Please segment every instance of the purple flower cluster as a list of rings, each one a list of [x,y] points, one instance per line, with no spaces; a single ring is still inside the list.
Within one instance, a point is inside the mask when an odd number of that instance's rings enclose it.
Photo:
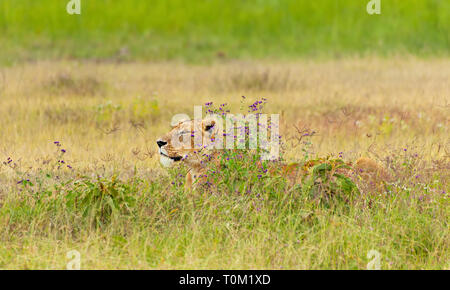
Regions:
[[[18,180],[17,184],[29,183],[31,181],[28,179],[23,179],[19,181]]]
[[[62,145],[60,141],[55,141],[52,143],[56,145],[58,149],[59,157],[60,158],[66,153],[67,153],[67,150],[65,149],[59,149]],[[58,169],[62,166],[60,165],[65,165],[66,163],[63,159],[59,159],[57,162],[58,164]],[[68,164],[65,166],[69,169],[73,169],[74,168],[70,165]]]
[[[266,99],[264,98],[261,99],[263,100],[256,101],[251,105],[249,106],[250,110],[247,112],[253,112],[260,111],[262,110],[265,103],[266,103]]]

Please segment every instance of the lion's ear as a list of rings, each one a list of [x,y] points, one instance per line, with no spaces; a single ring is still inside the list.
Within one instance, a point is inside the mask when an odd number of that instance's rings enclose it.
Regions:
[[[213,119],[209,120],[203,120],[202,123],[202,127],[203,131],[209,132],[213,129],[216,124],[215,120],[211,120]]]

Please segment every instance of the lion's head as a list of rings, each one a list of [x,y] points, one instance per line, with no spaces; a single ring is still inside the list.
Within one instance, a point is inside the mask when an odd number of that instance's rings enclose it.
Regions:
[[[174,163],[182,161],[189,165],[191,167],[196,167],[201,166],[201,162],[204,158],[203,157],[216,136],[218,129],[214,118],[208,118],[201,120],[187,120],[178,122],[168,133],[158,138],[156,142],[158,146],[160,157],[160,161],[163,166],[168,167],[172,166]]]

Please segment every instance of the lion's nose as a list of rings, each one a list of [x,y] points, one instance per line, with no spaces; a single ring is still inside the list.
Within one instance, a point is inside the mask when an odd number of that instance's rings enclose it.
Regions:
[[[156,142],[159,147],[161,147],[167,144],[167,142],[160,140],[159,140]]]

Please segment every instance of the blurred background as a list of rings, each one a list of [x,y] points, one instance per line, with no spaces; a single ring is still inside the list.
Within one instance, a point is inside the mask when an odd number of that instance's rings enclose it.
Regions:
[[[434,56],[448,56],[450,51],[450,0],[381,0],[381,15],[370,15],[365,11],[369,0],[146,0],[81,0],[81,15],[70,15],[65,11],[69,0],[0,0],[0,65],[24,61],[48,59],[83,59],[132,61],[177,60],[197,63],[228,59],[274,59],[313,58],[337,58],[350,55],[364,56],[369,55],[385,56],[411,54],[425,57]]]

